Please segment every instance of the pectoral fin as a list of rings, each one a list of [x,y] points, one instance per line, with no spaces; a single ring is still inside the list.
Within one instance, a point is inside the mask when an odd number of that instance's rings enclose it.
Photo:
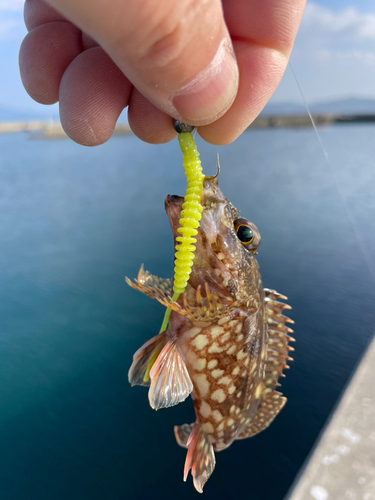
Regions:
[[[150,374],[151,382],[149,392],[149,401],[152,408],[156,410],[173,406],[185,400],[192,391],[193,387],[185,362],[178,348],[172,340],[169,340],[158,356],[151,369]]]
[[[168,341],[166,334],[160,334],[152,338],[148,341],[139,349],[135,353],[133,357],[133,362],[128,373],[128,380],[133,387],[135,385],[150,386],[150,371],[158,356]]]

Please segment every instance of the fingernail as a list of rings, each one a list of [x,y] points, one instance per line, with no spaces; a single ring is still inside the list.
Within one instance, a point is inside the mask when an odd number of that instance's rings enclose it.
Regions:
[[[230,40],[226,38],[222,41],[214,58],[208,66],[191,82],[180,90],[174,97],[172,102],[176,110],[185,121],[187,123],[194,125],[204,124],[217,119],[227,111],[235,99],[238,87],[238,68]]]

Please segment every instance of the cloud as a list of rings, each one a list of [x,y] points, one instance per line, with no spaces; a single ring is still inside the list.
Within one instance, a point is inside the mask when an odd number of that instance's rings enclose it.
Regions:
[[[24,4],[24,0],[0,0],[0,11],[5,11],[22,12]]]
[[[294,54],[294,58],[299,61],[306,59],[320,61],[330,61],[335,57],[357,59],[367,64],[372,64],[372,53],[375,53],[375,12],[365,13],[359,12],[354,6],[335,11],[315,3],[309,3],[306,8],[297,37]]]
[[[361,63],[366,66],[369,66],[375,68],[375,54],[374,52],[358,50],[330,50],[322,49],[316,52],[317,60],[323,63],[336,63],[337,67],[344,64],[349,65],[355,63]]]
[[[362,96],[375,96],[375,3],[372,11],[360,12],[352,0],[352,6],[344,8],[334,8],[326,6],[323,0],[317,0],[323,3],[321,5],[313,2],[307,4],[291,57],[291,63],[308,102],[312,102],[351,95]],[[279,101],[296,100],[296,91],[293,87],[294,82],[287,73],[275,96]]]
[[[24,0],[0,0],[0,40],[9,43],[20,41],[24,35],[24,28],[22,12],[24,4]]]
[[[363,65],[375,67],[375,55],[373,52],[356,50],[349,50],[345,51],[334,51],[327,54],[328,56],[325,60],[330,61],[337,59],[339,60],[339,62],[350,64],[357,62],[362,63]]]
[[[306,7],[300,29],[301,35],[314,35],[314,39],[320,43],[339,39],[348,41],[359,42],[367,40],[375,40],[375,13],[361,13],[354,7],[349,7],[338,11],[334,11],[315,3],[309,3]]]

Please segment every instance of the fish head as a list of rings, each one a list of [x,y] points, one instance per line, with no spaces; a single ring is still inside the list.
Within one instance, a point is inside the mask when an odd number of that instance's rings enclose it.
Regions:
[[[217,176],[205,176],[201,201],[203,209],[195,245],[196,249],[192,270],[186,290],[187,296],[191,295],[192,300],[199,285],[203,291],[207,285],[220,299],[245,303],[250,297],[258,293],[260,278],[256,256],[256,250],[260,243],[260,233],[254,224],[240,217],[237,210],[223,194],[218,184]],[[176,231],[180,226],[181,211],[184,197],[167,195],[165,202],[166,210],[173,234],[176,248],[176,238],[180,234]]]

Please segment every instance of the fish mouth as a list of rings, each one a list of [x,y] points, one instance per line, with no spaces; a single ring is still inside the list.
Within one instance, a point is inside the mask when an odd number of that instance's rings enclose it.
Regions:
[[[170,206],[175,205],[182,206],[184,199],[183,197],[176,195],[167,195],[165,199],[165,207],[167,211]]]
[[[181,215],[182,205],[184,201],[183,197],[176,195],[167,195],[165,199],[165,208],[171,228],[174,235],[174,237],[177,233],[177,229],[180,225],[179,222]]]

